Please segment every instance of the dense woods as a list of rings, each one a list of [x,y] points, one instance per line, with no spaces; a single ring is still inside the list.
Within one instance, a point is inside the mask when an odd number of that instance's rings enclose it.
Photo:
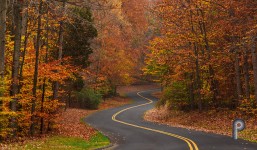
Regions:
[[[218,1],[214,0],[210,1],[206,0],[163,0],[155,2],[152,11],[158,23],[155,24],[156,32],[160,35],[151,40],[149,47],[149,53],[146,62],[147,66],[144,70],[146,74],[156,75],[164,88],[164,95],[162,101],[159,102],[160,105],[166,105],[172,109],[178,109],[187,110],[196,108],[200,111],[215,108],[240,108],[242,112],[251,115],[257,114],[256,110],[257,106],[257,87],[256,82],[257,78],[256,61],[256,41],[257,43],[256,32],[257,2],[252,0],[220,0]]]
[[[48,133],[58,127],[57,123],[60,112],[69,107],[77,107],[91,109],[97,109],[99,104],[107,97],[115,95],[117,86],[129,84],[142,78],[160,83],[163,88],[162,99],[158,102],[158,106],[166,106],[170,109],[188,110],[197,110],[201,112],[205,110],[221,108],[237,109],[249,117],[256,116],[257,112],[257,23],[257,1],[253,0],[142,0],[63,0],[56,1],[51,0],[0,0],[0,140],[13,139],[18,139],[18,137],[31,136]]]
[[[58,127],[58,117],[63,110],[68,107],[75,107],[92,109],[96,109],[101,101],[105,98],[116,94],[116,86],[123,84],[128,84],[132,82],[132,75],[138,71],[137,62],[144,62],[140,59],[142,46],[143,41],[140,41],[147,30],[147,21],[144,16],[144,8],[147,4],[147,1],[142,1],[140,6],[130,4],[131,2],[136,3],[136,0],[132,1],[126,1],[114,0],[110,1],[102,0],[90,0],[86,1],[66,0],[55,1],[49,0],[1,0],[0,3],[0,71],[1,76],[0,79],[0,134],[1,140],[14,140],[20,137],[31,136],[48,133]],[[137,11],[129,11],[133,5]],[[132,18],[135,16],[139,19],[136,21]]]

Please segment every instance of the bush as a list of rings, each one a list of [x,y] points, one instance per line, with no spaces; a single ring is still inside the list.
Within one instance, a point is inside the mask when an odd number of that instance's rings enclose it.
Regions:
[[[87,88],[83,88],[81,91],[76,93],[76,99],[78,100],[80,107],[80,108],[97,109],[98,109],[98,107],[102,100],[102,96],[101,94],[97,92],[92,89]]]
[[[98,90],[100,94],[104,97],[108,97],[109,96],[111,92],[111,88],[109,84],[107,82],[103,82],[102,81],[101,86],[100,85],[97,89],[97,92]]]
[[[95,89],[105,98],[106,98],[110,97],[115,96],[117,95],[116,86],[111,84],[108,80],[100,80],[102,81],[98,81],[98,87]]]
[[[163,95],[160,101],[159,100],[156,107],[165,106],[170,109],[182,109],[189,105],[189,100],[187,87],[185,83],[183,82],[175,82],[170,86],[165,88],[163,92]]]

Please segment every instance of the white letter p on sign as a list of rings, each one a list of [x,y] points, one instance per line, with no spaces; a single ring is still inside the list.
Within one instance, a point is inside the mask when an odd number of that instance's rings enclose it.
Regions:
[[[235,141],[238,137],[238,131],[241,131],[245,129],[245,124],[244,120],[240,119],[237,119],[233,121],[233,131],[232,136],[234,140],[235,138]]]

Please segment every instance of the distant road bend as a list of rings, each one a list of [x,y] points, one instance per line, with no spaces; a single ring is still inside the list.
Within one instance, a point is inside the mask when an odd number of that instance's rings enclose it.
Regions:
[[[124,106],[107,110],[102,111],[94,114],[86,118],[85,121],[108,136],[111,140],[113,145],[107,149],[128,150],[172,150],[170,149],[179,150],[224,150],[257,150],[257,144],[248,142],[241,140],[236,141],[231,138],[227,136],[220,135],[201,132],[180,128],[165,126],[167,125],[159,125],[155,123],[147,122],[143,119],[144,112],[154,107],[154,103],[158,100],[150,94],[158,90],[151,90],[147,91],[130,93],[127,96],[134,100],[135,103]]]

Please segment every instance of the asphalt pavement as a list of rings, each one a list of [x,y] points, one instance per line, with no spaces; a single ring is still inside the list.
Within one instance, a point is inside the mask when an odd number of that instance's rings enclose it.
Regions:
[[[199,150],[257,150],[257,144],[245,141],[240,139],[238,140],[233,140],[232,137],[196,131],[190,130],[182,128],[172,127],[155,123],[144,121],[143,116],[146,111],[153,108],[155,103],[158,99],[152,96],[151,93],[156,90],[148,90],[150,91],[141,92],[139,93],[135,92],[127,94],[128,97],[132,99],[135,103],[130,104],[120,107],[102,111],[93,114],[86,118],[84,121],[101,132],[105,135],[109,137],[112,143],[107,149],[124,150]]]

